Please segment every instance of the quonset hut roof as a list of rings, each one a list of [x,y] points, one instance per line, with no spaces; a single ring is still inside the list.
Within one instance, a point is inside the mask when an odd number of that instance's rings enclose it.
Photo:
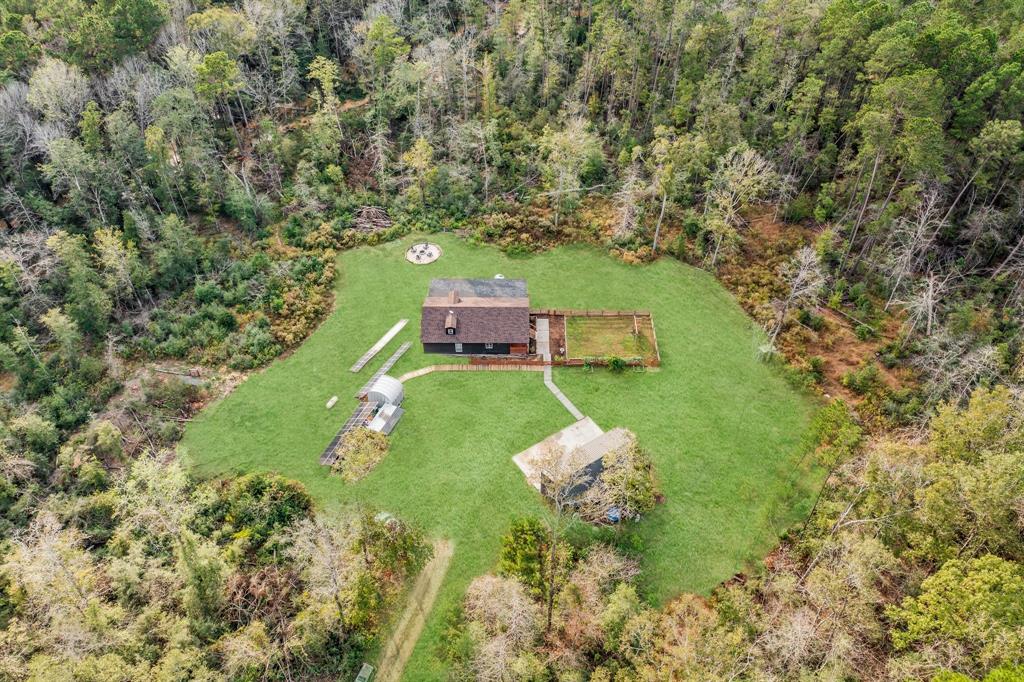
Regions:
[[[404,397],[404,392],[402,383],[397,379],[388,375],[382,375],[371,387],[367,393],[366,400],[371,403],[376,402],[384,404],[396,405],[400,405]]]

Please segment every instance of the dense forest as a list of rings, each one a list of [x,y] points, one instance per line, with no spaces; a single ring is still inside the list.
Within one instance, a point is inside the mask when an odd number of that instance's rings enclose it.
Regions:
[[[252,371],[299,344],[330,309],[337,251],[421,231],[450,230],[517,256],[571,241],[596,244],[631,264],[673,257],[717,274],[766,333],[765,360],[826,402],[808,438],[826,481],[808,520],[791,529],[757,575],[737,576],[707,597],[684,596],[659,609],[645,603],[636,561],[620,549],[555,540],[528,519],[510,529],[494,572],[473,582],[442,652],[454,679],[505,680],[1024,680],[1024,673],[1024,7],[1018,0],[765,0],[354,2],[350,0],[3,0],[0,4],[0,523],[0,678],[14,680],[291,680],[353,677],[404,586],[431,553],[420,531],[373,509],[319,510],[299,484],[266,474],[199,482],[174,461],[183,422],[208,399],[202,387],[144,371],[165,362]],[[862,350],[853,367],[834,368],[836,319],[848,326]]]

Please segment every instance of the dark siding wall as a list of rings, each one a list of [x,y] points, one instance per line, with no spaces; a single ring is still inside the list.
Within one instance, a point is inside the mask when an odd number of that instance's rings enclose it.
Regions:
[[[486,349],[484,344],[462,344],[463,349],[461,353],[456,353],[454,343],[447,344],[437,343],[423,343],[423,349],[425,353],[435,353],[459,355],[507,355],[510,353],[509,344],[502,344],[494,343],[492,349]]]

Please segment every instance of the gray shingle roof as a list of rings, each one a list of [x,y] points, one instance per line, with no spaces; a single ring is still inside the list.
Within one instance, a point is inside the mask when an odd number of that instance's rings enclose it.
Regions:
[[[422,310],[421,325],[421,342],[426,343],[496,343],[527,344],[529,339],[529,306],[515,307],[506,306],[498,307],[458,307],[456,334],[446,335],[445,322],[449,309],[443,306],[431,306],[425,305]]]
[[[423,304],[421,322],[421,342],[426,343],[493,343],[526,344],[529,340],[529,301],[526,295],[526,280],[442,279],[436,279],[431,282],[428,295]],[[446,321],[453,312],[456,323],[456,334],[446,335]],[[447,294],[453,290],[459,293],[459,301],[453,303]]]

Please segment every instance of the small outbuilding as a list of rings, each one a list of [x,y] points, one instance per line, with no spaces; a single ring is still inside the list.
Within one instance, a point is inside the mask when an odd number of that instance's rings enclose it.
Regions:
[[[513,457],[513,460],[526,477],[528,482],[539,491],[544,493],[545,480],[539,466],[550,454],[553,450],[557,450],[578,470],[582,470],[587,482],[577,486],[575,490],[570,491],[570,496],[578,495],[587,489],[593,481],[597,479],[604,470],[604,457],[629,445],[633,439],[632,433],[627,429],[619,427],[605,433],[590,417],[586,417],[555,433]]]
[[[389,435],[396,425],[404,413],[403,409],[397,405],[393,404],[384,404],[378,410],[371,420],[366,424],[368,429]]]

